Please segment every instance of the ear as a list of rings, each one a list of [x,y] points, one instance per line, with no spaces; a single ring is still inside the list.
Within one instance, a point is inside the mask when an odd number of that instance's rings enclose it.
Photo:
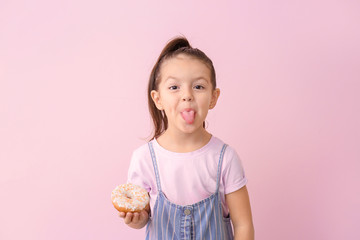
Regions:
[[[151,94],[151,97],[156,106],[160,111],[163,110],[163,107],[161,103],[160,96],[159,92],[155,90],[152,90],[150,94]]]
[[[213,90],[211,101],[209,107],[209,109],[213,109],[216,105],[218,99],[220,95],[220,90],[219,88],[215,88],[217,89]]]

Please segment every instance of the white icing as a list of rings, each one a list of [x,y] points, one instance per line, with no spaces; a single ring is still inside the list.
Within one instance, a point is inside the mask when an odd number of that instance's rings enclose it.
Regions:
[[[146,190],[139,186],[129,183],[127,184],[123,184],[116,187],[112,192],[111,199],[112,197],[112,202],[116,204],[121,208],[125,208],[130,210],[131,211],[141,210],[144,209],[149,202],[149,196]]]

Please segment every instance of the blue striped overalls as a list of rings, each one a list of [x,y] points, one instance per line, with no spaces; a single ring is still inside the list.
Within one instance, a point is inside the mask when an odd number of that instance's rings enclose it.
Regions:
[[[226,144],[223,145],[220,156],[217,170],[216,191],[209,197],[194,204],[185,206],[177,205],[168,200],[162,191],[160,181],[156,159],[152,144],[151,142],[148,143],[151,155],[156,178],[158,193],[155,204],[146,228],[146,239],[156,240],[165,239],[163,240],[173,239],[177,240],[194,239],[204,240],[221,239],[233,239],[232,226],[231,228],[230,218],[224,218],[219,190],[220,179],[222,162],[224,153],[227,146]],[[181,179],[179,179],[179,184],[181,184]]]

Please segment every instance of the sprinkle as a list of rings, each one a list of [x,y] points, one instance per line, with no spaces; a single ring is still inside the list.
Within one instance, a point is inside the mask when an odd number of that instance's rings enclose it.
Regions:
[[[129,183],[127,184],[123,184],[116,187],[112,192],[111,197],[113,204],[118,206],[120,208],[124,208],[129,210],[130,211],[140,211],[145,208],[148,203],[149,203],[149,196],[146,190],[139,186]]]

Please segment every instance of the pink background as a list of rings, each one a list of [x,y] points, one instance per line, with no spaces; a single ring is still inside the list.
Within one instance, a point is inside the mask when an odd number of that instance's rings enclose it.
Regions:
[[[360,239],[359,223],[360,217],[360,106],[360,36],[359,32],[360,6],[358,1],[225,1],[126,1],[105,0],[91,1],[1,0],[0,8],[0,239],[55,239],[139,239],[143,238],[144,230],[134,230],[127,227],[118,216],[110,201],[110,193],[115,186],[125,182],[131,154],[151,134],[151,125],[146,102],[146,84],[151,69],[165,43],[175,35],[184,34],[194,47],[202,49],[213,60],[217,72],[218,84],[222,91],[217,107],[209,113],[208,121],[211,132],[236,148],[243,161],[247,177],[257,239],[278,240],[328,239]]]

